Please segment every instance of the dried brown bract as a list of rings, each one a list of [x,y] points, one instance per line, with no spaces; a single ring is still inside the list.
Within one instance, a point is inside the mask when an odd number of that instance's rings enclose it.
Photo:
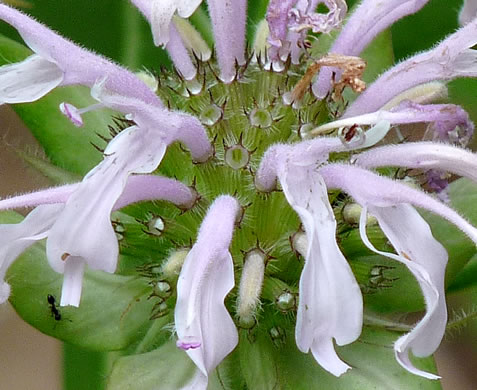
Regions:
[[[302,99],[306,91],[309,87],[313,78],[322,66],[334,67],[339,68],[342,72],[340,80],[336,83],[334,83],[334,91],[332,97],[335,101],[341,100],[343,89],[347,86],[351,87],[354,91],[359,93],[364,91],[366,87],[366,83],[361,78],[366,66],[366,61],[359,57],[330,53],[310,65],[305,74],[292,91],[291,96],[293,101],[298,101]]]

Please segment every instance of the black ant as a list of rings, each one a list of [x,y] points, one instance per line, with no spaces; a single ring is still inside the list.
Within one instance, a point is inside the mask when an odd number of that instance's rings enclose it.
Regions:
[[[49,294],[48,293],[47,299],[48,303],[50,306],[51,313],[54,318],[56,321],[60,321],[62,317],[61,314],[56,306],[56,300],[54,296]]]

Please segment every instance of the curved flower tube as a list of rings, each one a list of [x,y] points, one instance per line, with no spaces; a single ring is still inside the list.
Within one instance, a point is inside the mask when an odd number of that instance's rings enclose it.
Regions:
[[[371,113],[340,119],[320,126],[314,129],[310,132],[310,136],[317,135],[328,131],[335,128],[350,126],[374,125],[380,121],[385,120],[389,122],[393,125],[399,125],[415,123],[432,123],[431,128],[433,131],[433,138],[437,140],[449,141],[453,141],[464,144],[472,137],[474,130],[474,124],[469,118],[468,113],[459,106],[451,104],[429,104],[423,105],[414,103],[410,101],[403,101],[397,106],[390,110],[381,110]],[[456,128],[459,128],[459,132],[464,134],[456,134]]]
[[[178,337],[177,346],[185,351],[198,367],[198,371],[186,389],[207,389],[208,376],[225,357],[234,349],[238,342],[238,333],[233,321],[224,304],[224,300],[226,296],[235,285],[234,276],[233,261],[228,249],[231,242],[235,223],[239,210],[239,204],[235,199],[229,196],[220,196],[213,203],[204,219],[200,228],[197,240],[187,256],[179,276],[177,287],[177,302],[175,312],[175,325]]]
[[[329,51],[331,53],[353,56],[358,56],[372,41],[377,35],[398,20],[406,16],[414,13],[421,9],[430,0],[387,0],[383,1],[369,0],[363,0],[351,15],[344,27],[334,42]],[[338,69],[324,67],[320,72],[312,88],[315,95],[320,98],[324,98],[330,89],[333,72],[337,72],[336,82],[339,78],[340,73]]]
[[[110,215],[114,205],[121,195],[126,184],[126,180],[131,173],[149,173],[156,169],[163,157],[166,149],[166,143],[155,134],[148,133],[146,129],[133,126],[123,131],[111,141],[105,151],[105,159],[95,168],[86,175],[83,181],[68,199],[63,210],[49,233],[47,243],[47,256],[51,266],[57,272],[62,273],[69,270],[68,265],[72,258],[75,264],[86,262],[92,269],[97,269],[111,273],[115,272],[118,256],[118,244],[114,230],[110,222]],[[81,280],[82,272],[79,266],[73,269],[77,280]],[[69,301],[70,304],[79,304],[79,296],[75,296],[76,300]]]
[[[15,208],[37,206],[20,224],[0,225],[0,231],[3,231],[0,258],[0,277],[2,281],[9,266],[18,256],[22,252],[37,241],[49,236],[51,230],[61,215],[68,200],[81,184],[76,183],[7,199],[0,201],[0,210]],[[191,189],[181,183],[174,180],[153,175],[145,175],[143,176],[130,176],[127,181],[126,187],[114,206],[113,211],[133,203],[146,200],[168,200],[180,207],[188,208],[194,203],[196,196]],[[81,281],[84,268],[84,261],[82,257],[76,256],[72,259],[65,259],[63,268],[58,271],[65,273],[60,306],[70,305],[78,306],[81,294]],[[9,286],[4,281],[1,290],[0,300],[4,298],[3,303],[9,296]],[[93,229],[87,228],[93,235],[98,234],[100,240],[104,238],[103,229],[96,230],[93,222]],[[88,258],[94,262],[88,264],[95,266],[94,259]]]
[[[163,106],[158,97],[141,81],[133,74],[127,70],[100,56],[81,48],[57,34],[28,16],[6,5],[0,4],[0,18],[14,27],[20,34],[25,42],[35,53],[22,62],[0,67],[0,103],[10,103],[31,102],[37,100],[58,86],[81,84],[91,87],[100,80],[106,77],[107,79],[105,87],[122,95],[135,97],[144,103]],[[27,77],[18,77],[19,72]]]
[[[188,208],[196,201],[196,194],[188,187],[176,180],[154,175],[134,175],[128,177],[125,188],[113,208],[114,211],[131,204],[143,201],[164,200],[171,202],[181,208]],[[0,200],[0,210],[6,210],[27,207],[32,207],[47,204],[65,203],[71,195],[78,187],[81,183],[75,183],[57,187],[53,187]]]
[[[111,272],[115,271],[118,253],[118,243],[109,219],[111,211],[124,189],[128,176],[133,173],[149,173],[155,170],[161,161],[168,145],[176,140],[184,142],[190,149],[193,157],[198,161],[206,161],[212,150],[205,131],[196,118],[180,113],[171,113],[164,109],[158,97],[141,81],[129,72],[106,60],[83,50],[16,10],[0,4],[0,17],[17,28],[25,40],[37,53],[35,57],[61,71],[61,80],[57,77],[54,84],[50,83],[47,89],[43,88],[35,97],[40,97],[56,86],[78,83],[90,86],[93,97],[105,105],[131,115],[138,125],[126,129],[112,140],[105,151],[105,159],[98,166],[88,173],[82,182],[68,199],[62,211],[49,231],[47,246],[48,260],[55,271],[65,273],[65,284],[73,287],[62,290],[71,292],[62,298],[61,304],[79,305],[81,282],[85,262],[92,268]],[[72,105],[64,105],[63,110],[78,124],[82,119]],[[8,65],[0,68],[7,77],[12,74],[12,68]],[[15,85],[8,85],[6,91],[15,91]],[[81,61],[71,62],[74,53]],[[22,100],[20,88],[18,101],[32,101]]]
[[[347,145],[339,138],[324,138],[303,142],[293,146],[277,145],[269,149],[262,160],[256,179],[262,190],[272,190],[277,176],[289,203],[299,216],[304,226],[307,239],[306,259],[299,286],[300,294],[295,335],[298,348],[305,353],[311,351],[316,361],[326,370],[336,376],[340,376],[351,368],[339,358],[334,349],[333,338],[338,345],[346,345],[356,340],[361,332],[363,309],[361,292],[349,265],[338,247],[336,239],[336,221],[327,196],[327,188],[316,168],[327,161],[330,152],[356,149],[370,146],[384,137],[389,129],[389,123],[384,121],[370,130],[368,139],[353,147],[351,142]]]
[[[378,176],[378,175],[365,169],[350,165],[342,164],[330,164],[320,168],[318,170],[323,177],[328,188],[341,189],[349,194],[360,204],[365,206],[372,204],[379,207],[389,207],[403,203],[408,203],[421,208],[426,209],[442,217],[455,225],[473,241],[477,243],[477,229],[452,209],[435,199],[421,191],[414,189],[385,177]]]
[[[470,48],[477,43],[477,19],[474,20],[448,37],[433,49],[416,55],[396,65],[384,73],[375,81],[348,107],[342,117],[345,118],[376,111],[396,96],[409,89],[422,84],[437,80],[450,80],[460,77],[477,77],[477,68],[476,64],[477,52]]]
[[[428,169],[437,169],[450,172],[470,179],[477,182],[477,158],[476,154],[454,146],[444,144],[429,142],[417,142],[408,144],[394,145],[388,145],[366,151],[358,155],[354,159],[354,163],[364,168],[375,168],[387,166],[395,166],[411,168]]]
[[[415,104],[404,100],[418,96],[416,103],[427,103],[445,89],[442,83],[426,84],[430,80],[445,80],[460,76],[475,76],[475,52],[470,49],[475,40],[476,23],[472,22],[434,49],[388,71],[338,121],[319,127],[320,131],[340,126],[339,137],[314,139],[290,145],[298,127],[303,138],[317,108],[285,106],[282,97],[291,79],[284,74],[268,75],[261,65],[245,58],[246,0],[208,0],[220,77],[215,76],[214,66],[199,66],[207,93],[168,99],[170,105],[190,113],[167,110],[153,91],[127,70],[79,48],[14,9],[0,5],[0,18],[15,26],[36,53],[23,62],[0,67],[0,101],[24,102],[37,100],[58,85],[86,84],[97,104],[80,109],[64,102],[59,109],[77,126],[82,126],[82,113],[105,106],[123,113],[133,125],[119,133],[106,148],[103,161],[79,183],[0,201],[0,208],[41,204],[20,225],[0,226],[7,240],[0,248],[0,278],[20,251],[40,239],[47,238],[47,255],[53,269],[64,274],[61,305],[79,305],[85,265],[112,273],[116,267],[119,246],[110,221],[112,211],[132,202],[158,198],[170,200],[186,212],[201,198],[190,214],[176,219],[177,224],[196,223],[204,204],[215,198],[201,224],[196,242],[190,250],[175,245],[193,235],[193,226],[183,225],[189,231],[176,242],[176,231],[164,222],[161,239],[175,248],[160,267],[173,301],[177,290],[175,314],[178,347],[185,350],[197,368],[186,389],[206,389],[214,369],[238,345],[238,332],[224,302],[235,283],[234,266],[230,251],[243,250],[245,261],[236,309],[241,326],[261,326],[260,300],[271,294],[261,287],[270,281],[266,250],[298,227],[296,217],[289,211],[288,225],[279,226],[272,241],[249,225],[254,219],[269,232],[267,215],[276,214],[275,205],[283,206],[283,195],[259,196],[256,191],[272,191],[279,181],[285,198],[301,220],[305,232],[296,232],[284,250],[293,257],[299,252],[305,259],[303,273],[288,286],[299,284],[300,301],[290,292],[286,310],[298,309],[295,337],[298,348],[305,353],[311,352],[321,367],[338,377],[351,368],[340,358],[333,345],[348,345],[360,336],[363,318],[363,301],[357,282],[338,244],[337,222],[326,188],[341,188],[363,206],[359,230],[367,248],[405,264],[419,282],[426,304],[426,314],[413,330],[399,338],[394,347],[397,361],[408,371],[435,380],[437,376],[416,369],[409,360],[409,352],[421,357],[435,352],[445,330],[444,273],[448,257],[443,247],[433,238],[429,227],[412,205],[425,207],[454,223],[476,242],[477,230],[455,212],[430,196],[366,170],[383,165],[443,169],[475,179],[475,156],[461,149],[429,142],[385,147],[359,154],[348,153],[373,146],[387,134],[391,125],[430,121],[439,139],[454,142],[452,137],[462,129],[470,135],[474,128],[466,112],[457,106]],[[294,67],[307,44],[305,31],[326,32],[340,24],[347,6],[344,0],[270,0],[267,14],[272,70],[291,57],[290,72],[299,77],[303,67]],[[156,44],[166,45],[180,77],[170,77],[180,83],[197,75],[188,53],[197,51],[184,32],[186,20],[202,1],[198,0],[131,0],[150,22]],[[364,1],[335,44],[343,50],[362,50],[380,31],[399,18],[420,9],[428,0]],[[160,164],[168,146],[178,140],[189,150],[194,163],[201,163],[179,177],[194,175],[193,189],[171,179],[150,175]],[[374,215],[397,253],[379,252],[367,238],[365,223],[367,212]],[[223,183],[215,184],[215,172],[235,181],[236,198],[251,199],[250,207],[241,206],[233,196],[216,196]],[[266,124],[250,138],[236,124],[261,128],[260,114]],[[332,152],[332,158],[350,158],[354,165],[328,164]],[[0,299],[6,299],[10,287],[0,283]],[[319,3],[329,7],[327,15],[316,11]],[[233,103],[221,105],[226,94],[233,94]],[[176,291],[171,284],[182,266]],[[312,75],[308,71],[303,79],[308,88]],[[232,241],[236,223],[239,227],[238,239]],[[365,132],[357,124],[375,125]],[[256,96],[255,86],[266,87]],[[274,139],[283,142],[267,148]],[[264,152],[259,168],[256,159]],[[275,116],[283,110],[285,120]],[[271,86],[277,93],[268,94]],[[261,35],[262,48],[266,39]]]
[[[338,164],[331,164],[318,170],[325,182],[331,188],[340,188],[352,196],[363,208],[360,220],[360,233],[363,241],[367,247],[377,253],[391,258],[405,264],[417,279],[423,292],[427,308],[427,313],[411,332],[403,336],[396,342],[394,347],[397,361],[410,372],[431,379],[438,379],[439,377],[419,370],[412,365],[408,356],[410,350],[420,357],[428,356],[435,352],[444,334],[447,317],[445,302],[444,281],[447,253],[440,243],[434,239],[427,223],[410,204],[427,209],[445,218],[454,224],[477,243],[477,230],[455,212],[446,206],[421,192],[386,178],[381,177],[360,168]],[[366,237],[366,229],[367,210],[376,218],[381,228],[397,251],[398,255],[377,250]]]

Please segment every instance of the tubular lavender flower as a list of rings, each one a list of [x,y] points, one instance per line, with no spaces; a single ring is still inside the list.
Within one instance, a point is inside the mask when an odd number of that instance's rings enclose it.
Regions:
[[[365,92],[358,97],[343,114],[345,118],[376,111],[393,98],[412,87],[437,80],[450,80],[460,77],[477,77],[477,71],[475,64],[476,52],[470,48],[477,43],[477,19],[474,20],[447,38],[433,49],[416,55],[391,68],[370,85]]]
[[[351,195],[363,208],[360,224],[360,234],[366,246],[375,252],[404,263],[416,277],[422,289],[427,304],[427,314],[410,333],[400,338],[394,345],[397,360],[402,366],[415,374],[431,379],[439,379],[435,375],[424,372],[414,367],[407,356],[410,349],[419,357],[431,355],[439,345],[444,333],[447,316],[444,297],[444,278],[447,254],[444,248],[434,239],[427,223],[409,204],[430,210],[453,223],[477,243],[477,230],[456,213],[439,202],[412,188],[375,175],[368,171],[350,166],[330,164],[318,170],[329,187],[342,189]],[[381,227],[398,253],[398,255],[377,250],[366,237],[366,226],[367,210],[376,217]],[[379,193],[383,195],[377,197],[375,192],[380,186],[387,189]]]
[[[106,87],[120,94],[137,98],[147,104],[162,105],[159,99],[148,87],[129,71],[105,59],[79,47],[58,35],[41,24],[8,6],[0,4],[0,18],[14,27],[20,34],[26,43],[36,53],[20,63],[7,65],[0,68],[1,85],[0,94],[0,102],[7,103],[31,102],[40,98],[58,86],[81,84],[91,87],[101,79],[107,77]],[[18,77],[19,73],[28,77]],[[81,57],[81,61],[76,60]]]
[[[475,77],[476,20],[472,20],[433,49],[420,54],[388,70],[364,91],[363,71],[375,59],[356,57],[378,34],[400,18],[420,10],[428,1],[363,1],[348,20],[328,54],[319,59],[310,58],[323,40],[314,38],[340,28],[348,8],[345,0],[317,0],[269,1],[251,47],[246,40],[248,14],[257,6],[243,0],[207,0],[207,7],[199,0],[132,0],[127,12],[140,12],[150,24],[154,43],[168,51],[174,69],[146,70],[146,78],[79,47],[19,11],[0,4],[0,18],[15,28],[34,52],[28,59],[0,67],[0,101],[6,103],[39,103],[20,106],[19,112],[29,112],[45,135],[39,143],[57,142],[63,150],[74,154],[76,146],[67,141],[70,132],[96,146],[80,163],[91,168],[91,158],[99,162],[79,181],[0,200],[0,210],[35,206],[22,222],[0,226],[0,303],[9,299],[21,316],[41,331],[86,348],[115,352],[107,372],[108,388],[179,389],[345,388],[420,388],[439,377],[429,356],[437,350],[447,328],[445,277],[465,270],[463,256],[474,256],[477,230],[473,225],[473,190],[465,190],[465,207],[454,205],[472,220],[468,221],[449,206],[422,190],[411,175],[428,175],[422,188],[446,187],[451,173],[476,181],[477,156],[466,148],[475,128],[467,111],[449,101],[444,81],[459,77]],[[417,123],[426,123],[433,142],[408,142],[403,136],[399,145],[387,145],[389,131]],[[81,109],[61,98],[47,114],[61,120],[43,123],[43,107],[57,92],[67,96],[70,90],[97,103]],[[68,177],[68,158],[53,148],[45,148],[53,164],[35,155],[29,160],[44,173],[60,167],[63,177]],[[423,217],[416,208],[427,209],[457,226],[465,234],[449,240],[432,232],[444,222]],[[395,309],[405,313],[426,310],[414,327],[383,317]],[[342,67],[332,99],[317,99],[328,92],[332,69],[325,67],[311,89],[314,74],[324,65]],[[208,13],[214,39],[215,55],[200,35]],[[101,126],[83,120],[83,114],[106,107],[110,109],[95,112]],[[38,247],[22,256],[23,251],[46,238],[46,251]],[[348,103],[345,87],[362,94]],[[457,260],[450,256],[459,244],[466,248]],[[61,293],[60,306],[56,307],[54,295]],[[21,220],[6,213],[5,221]],[[411,179],[416,189],[402,183]],[[423,360],[411,362],[411,354]],[[445,275],[448,262],[453,270]]]
[[[62,300],[62,304],[78,305],[81,291],[79,282],[82,278],[84,261],[88,263],[90,267],[108,272],[115,272],[118,254],[118,244],[109,220],[111,211],[124,188],[128,175],[132,173],[149,173],[155,170],[162,159],[168,144],[178,138],[191,147],[192,154],[198,159],[205,158],[210,154],[210,145],[207,140],[197,142],[197,136],[205,136],[200,124],[193,124],[194,119],[188,120],[185,114],[172,114],[163,109],[160,101],[145,84],[127,71],[92,54],[83,51],[24,15],[1,4],[0,15],[21,31],[25,40],[40,53],[47,58],[53,58],[55,66],[60,65],[66,69],[64,76],[70,82],[86,84],[91,86],[93,96],[111,107],[132,115],[140,127],[132,126],[116,137],[106,148],[104,161],[90,172],[67,201],[65,207],[49,231],[47,246],[48,259],[55,270],[62,273],[66,270],[65,281],[74,280],[75,293]],[[70,57],[67,53],[71,50],[80,51],[81,55],[89,60],[88,72],[84,72],[81,61],[79,69],[69,68]],[[155,130],[165,120],[159,117],[164,115],[169,118],[169,129]],[[48,46],[36,38],[38,33],[51,36]],[[11,67],[17,65],[7,65],[2,68],[7,75],[12,72]],[[77,266],[64,268],[72,258]],[[134,91],[132,95],[122,95],[125,89]],[[188,134],[182,130],[190,131],[192,125],[195,130],[194,134]],[[71,221],[78,222],[72,226]],[[96,209],[91,211],[91,205]],[[105,65],[104,69],[98,65]],[[59,82],[65,84],[64,80]]]
[[[390,0],[386,1],[364,0],[360,4],[352,14],[330,49],[330,53],[342,54],[352,56],[359,56],[362,51],[369,45],[376,36],[398,20],[406,16],[414,13],[420,10],[430,0]],[[313,86],[313,91],[317,97],[321,98],[325,97],[331,86],[332,73],[339,71],[336,69],[325,67],[320,72]],[[337,73],[336,81],[339,81],[340,73]]]
[[[354,126],[373,125],[384,119],[393,125],[399,125],[415,123],[433,123],[430,127],[433,133],[433,139],[454,143],[461,143],[464,147],[473,135],[474,128],[474,124],[470,121],[468,113],[459,106],[448,104],[430,104],[424,105],[418,104],[405,100],[391,110],[380,110],[375,112],[337,120],[320,126],[310,131],[309,136],[317,135],[324,133],[336,128]],[[460,128],[462,135],[456,134],[456,128]]]
[[[222,196],[215,200],[202,223],[197,240],[186,258],[178,280],[178,295],[175,313],[175,324],[178,337],[177,346],[185,351],[197,366],[199,371],[187,388],[194,389],[207,389],[208,374],[234,349],[238,342],[238,333],[231,317],[224,305],[224,299],[235,284],[232,258],[228,248],[231,242],[235,221],[239,211],[238,201],[229,196]]]

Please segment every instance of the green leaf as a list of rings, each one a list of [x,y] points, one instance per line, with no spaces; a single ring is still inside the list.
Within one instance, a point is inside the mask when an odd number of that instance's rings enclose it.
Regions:
[[[170,341],[156,350],[143,354],[121,357],[115,362],[107,385],[107,390],[127,390],[131,389],[152,390],[160,390],[179,389],[186,384],[189,379],[194,375],[195,369],[195,365],[183,351],[177,348],[174,341]]]
[[[98,271],[87,270],[84,277],[82,298],[80,307],[58,307],[62,318],[58,321],[53,316],[47,299],[48,293],[59,299],[63,276],[53,271],[47,263],[44,244],[36,244],[20,256],[9,269],[6,277],[12,288],[10,301],[17,312],[25,321],[44,333],[64,341],[86,348],[102,351],[120,350],[140,341],[153,322],[149,320],[155,300],[147,299],[152,289],[143,278],[113,275]],[[11,212],[0,214],[0,223],[20,222],[21,217],[17,214]]]
[[[85,350],[67,343],[63,344],[64,366],[64,372],[63,377],[64,389],[71,390],[105,390],[105,377],[108,372],[108,353]]]
[[[196,366],[184,351],[176,347],[175,341],[170,340],[157,349],[147,353],[122,357],[116,360],[108,380],[107,390],[128,390],[132,389],[151,390],[169,390],[182,388],[193,376],[197,370]],[[243,386],[229,386],[227,378],[223,378],[222,367],[225,362],[209,376],[209,381],[208,390],[240,390]]]
[[[349,346],[337,347],[337,351],[343,360],[354,368],[338,378],[322,369],[314,359],[311,353],[305,354],[299,351],[295,344],[295,339],[293,333],[287,333],[281,343],[273,342],[267,333],[261,332],[252,337],[243,332],[239,346],[241,356],[242,370],[249,390],[275,389],[292,390],[311,390],[392,389],[419,389],[423,390],[440,389],[440,383],[416,376],[407,372],[396,362],[392,346],[400,334],[377,328],[365,327],[359,340]],[[425,358],[415,362],[418,367],[429,372],[436,372],[435,366],[432,358]]]
[[[15,151],[17,154],[23,161],[37,172],[41,174],[50,179],[52,183],[57,184],[65,184],[78,182],[82,180],[81,176],[70,172],[56,166],[51,163],[44,158],[37,156],[31,152],[15,149]]]
[[[456,276],[453,281],[449,286],[447,290],[449,292],[456,292],[470,287],[477,286],[477,255],[474,255],[460,272]]]
[[[392,27],[393,41],[397,59],[403,59],[416,52],[429,49],[455,30],[458,26],[457,14],[463,0],[432,0],[417,13],[408,16],[394,23]]]
[[[96,103],[86,87],[77,86],[58,88],[48,94],[37,102],[24,104],[16,104],[12,106],[42,146],[52,163],[71,172],[84,175],[102,159],[102,155],[91,143],[104,147],[105,143],[98,137],[97,133],[109,137],[108,125],[112,124],[111,117],[113,112],[107,109],[90,112],[84,116],[84,126],[78,130],[59,110],[59,104],[66,101],[78,107],[84,107]],[[0,36],[0,64],[22,61],[32,52],[23,46],[7,38]]]

